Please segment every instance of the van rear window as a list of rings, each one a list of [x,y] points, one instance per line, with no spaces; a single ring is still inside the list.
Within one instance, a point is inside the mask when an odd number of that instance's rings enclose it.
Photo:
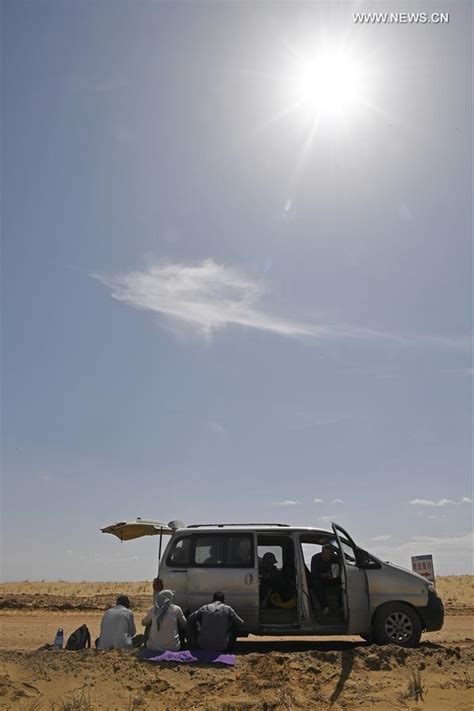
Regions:
[[[193,551],[191,557],[191,564],[195,566],[210,567],[222,566],[227,567],[244,567],[242,568],[254,567],[254,561],[253,538],[250,534],[198,534],[193,536]]]

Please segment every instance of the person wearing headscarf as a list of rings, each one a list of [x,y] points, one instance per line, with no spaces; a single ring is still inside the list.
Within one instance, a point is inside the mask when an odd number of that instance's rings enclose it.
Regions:
[[[181,648],[180,632],[184,633],[186,626],[186,620],[181,608],[173,603],[176,594],[170,590],[162,590],[155,594],[154,604],[142,621],[142,625],[150,628],[147,637],[146,648],[159,651],[177,651]]]

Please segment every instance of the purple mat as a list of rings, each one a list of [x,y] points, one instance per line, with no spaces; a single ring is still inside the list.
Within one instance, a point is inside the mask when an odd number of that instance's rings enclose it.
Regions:
[[[190,663],[221,664],[228,666],[234,666],[236,660],[234,654],[226,654],[217,652],[197,650],[195,651],[187,651],[189,650],[174,652],[171,651],[159,652],[155,650],[143,649],[138,652],[138,658],[152,663],[167,662]]]

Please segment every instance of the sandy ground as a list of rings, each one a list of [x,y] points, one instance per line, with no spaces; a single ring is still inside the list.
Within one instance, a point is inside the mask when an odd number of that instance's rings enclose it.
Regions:
[[[58,627],[64,627],[66,637],[83,622],[87,624],[94,639],[97,634],[102,612],[118,592],[126,592],[133,600],[137,622],[149,604],[149,583],[15,583],[2,586],[0,598],[0,705],[6,709],[70,711],[94,709],[168,711],[274,711],[298,709],[425,709],[429,711],[462,711],[474,708],[474,579],[468,576],[440,578],[437,587],[445,602],[447,614],[444,629],[423,635],[421,646],[414,650],[371,646],[357,638],[271,638],[251,637],[238,643],[236,667],[231,669],[200,666],[151,665],[137,660],[134,652],[54,652],[37,650],[46,642],[51,642]]]

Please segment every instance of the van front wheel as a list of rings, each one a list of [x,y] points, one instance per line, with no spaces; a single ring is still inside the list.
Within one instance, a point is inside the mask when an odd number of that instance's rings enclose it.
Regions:
[[[376,611],[374,621],[374,637],[377,644],[395,644],[405,647],[413,647],[417,646],[421,637],[422,629],[421,623],[419,618],[415,611],[407,604],[401,602],[399,603],[388,603],[382,606]]]

